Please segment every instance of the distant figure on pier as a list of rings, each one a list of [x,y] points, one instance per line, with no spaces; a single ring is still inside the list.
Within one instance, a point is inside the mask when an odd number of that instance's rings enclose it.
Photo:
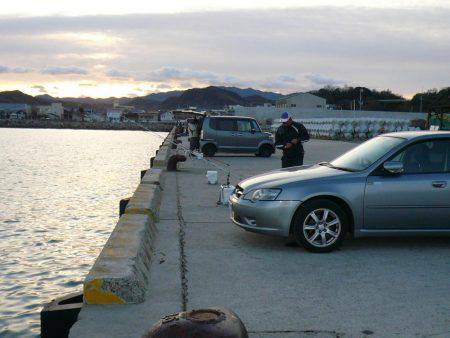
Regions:
[[[281,116],[282,125],[277,130],[275,137],[275,146],[283,151],[282,162],[282,168],[303,165],[304,151],[302,143],[308,141],[310,137],[306,128],[300,123],[294,122],[288,112],[284,112]]]
[[[188,138],[190,145],[190,149],[191,151],[200,149],[199,148],[199,135],[200,125],[199,121],[196,116],[195,118],[187,119],[188,125]]]

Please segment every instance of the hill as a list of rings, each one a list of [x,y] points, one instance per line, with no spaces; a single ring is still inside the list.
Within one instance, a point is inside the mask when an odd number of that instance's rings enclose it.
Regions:
[[[3,103],[22,103],[32,105],[36,105],[47,104],[47,102],[38,98],[36,98],[30,95],[24,93],[18,90],[13,90],[15,91],[8,91],[0,92],[0,102]]]
[[[406,100],[402,96],[395,94],[388,90],[379,91],[370,89],[363,87],[344,87],[326,87],[318,90],[310,91],[310,93],[326,99],[328,104],[335,105],[337,109],[351,109],[353,103],[356,99],[356,107],[357,109],[360,95],[360,91],[362,88],[363,110],[372,110],[387,111],[391,110],[402,111],[409,110],[405,104]]]
[[[152,93],[147,95],[142,98],[145,98],[146,100],[153,101],[162,102],[168,98],[173,97],[177,97],[181,95],[184,91],[180,90],[176,90],[174,91],[162,92],[156,93]]]
[[[227,90],[235,93],[239,95],[244,98],[252,96],[259,96],[271,101],[274,101],[281,98],[284,95],[277,93],[273,92],[269,92],[258,90],[251,88],[246,88],[244,89],[236,87],[230,87],[223,86],[219,87],[219,88]]]
[[[184,91],[180,96],[170,97],[163,101],[160,106],[161,109],[169,109],[186,108],[193,106],[203,109],[220,109],[229,105],[250,105],[261,104],[270,101],[262,97],[254,95],[243,98],[239,94],[214,86],[210,86],[205,88],[195,88]]]

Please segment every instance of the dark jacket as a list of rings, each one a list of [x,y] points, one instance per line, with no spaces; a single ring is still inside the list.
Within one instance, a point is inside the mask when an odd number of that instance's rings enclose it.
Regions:
[[[295,157],[304,152],[301,142],[307,141],[308,141],[310,137],[306,128],[301,123],[293,122],[291,126],[283,124],[277,129],[275,136],[275,146],[283,146],[283,156],[290,157]],[[296,138],[302,141],[288,149],[284,148],[286,144],[291,142],[291,140]]]

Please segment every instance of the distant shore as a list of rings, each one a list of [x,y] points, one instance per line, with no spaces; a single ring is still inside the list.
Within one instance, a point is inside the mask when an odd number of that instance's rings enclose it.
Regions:
[[[169,132],[175,124],[174,122],[138,122],[140,123],[128,122],[113,123],[107,122],[91,122],[69,121],[39,120],[0,120],[0,128],[17,128],[62,129],[78,129],[101,130],[144,130],[148,129],[154,131]]]

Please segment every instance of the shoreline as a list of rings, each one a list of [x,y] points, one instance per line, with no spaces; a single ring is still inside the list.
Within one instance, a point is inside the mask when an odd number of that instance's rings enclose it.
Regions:
[[[0,128],[18,128],[41,129],[74,129],[97,130],[148,130],[160,132],[170,132],[174,126],[176,122],[163,122],[159,121],[155,122],[123,122],[119,123],[101,122],[90,122],[68,121],[37,120],[0,120]]]

